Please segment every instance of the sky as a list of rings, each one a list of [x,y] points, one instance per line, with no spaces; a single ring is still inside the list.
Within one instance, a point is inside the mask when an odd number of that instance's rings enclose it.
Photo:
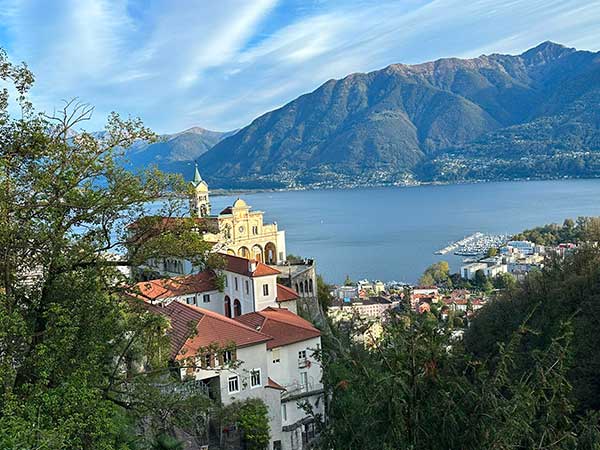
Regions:
[[[48,111],[61,106],[61,101],[76,97],[95,106],[94,116],[85,129],[102,130],[106,116],[112,111],[142,118],[146,124],[159,133],[177,132],[195,126],[221,131],[243,127],[265,112],[277,108],[333,78],[341,78],[351,73],[372,71],[394,63],[412,64],[444,57],[476,57],[482,54],[501,53],[517,54],[547,40],[586,50],[600,51],[600,0],[339,0],[50,0],[0,0],[0,45],[14,62],[26,61],[36,76],[36,84],[30,96],[38,108]]]

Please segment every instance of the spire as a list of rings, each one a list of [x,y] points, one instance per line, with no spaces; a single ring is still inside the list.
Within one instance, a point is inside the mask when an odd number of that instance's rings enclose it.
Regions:
[[[195,166],[194,183],[195,185],[199,184],[202,180],[202,179],[199,172],[197,162],[195,162]]]

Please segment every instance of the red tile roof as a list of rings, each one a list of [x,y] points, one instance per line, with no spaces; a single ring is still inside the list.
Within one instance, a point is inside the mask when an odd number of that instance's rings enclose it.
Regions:
[[[309,322],[297,315],[284,308],[273,308],[269,307],[261,311],[245,314],[237,317],[235,320],[243,323],[263,333],[272,337],[273,339],[267,342],[267,348],[270,349],[318,337],[320,336],[320,331]]]
[[[261,262],[244,258],[242,257],[226,254],[224,254],[225,262],[225,270],[250,277],[258,277],[270,275],[279,275],[281,272]],[[253,270],[251,270],[251,265],[254,265]]]
[[[206,271],[195,274],[185,276],[140,282],[134,285],[134,294],[138,294],[145,299],[158,300],[191,294],[219,290],[216,281],[216,275],[211,271]]]
[[[285,391],[287,389],[285,388],[273,380],[269,377],[268,378],[267,383],[265,387],[266,388],[271,388]]]
[[[285,302],[295,300],[299,298],[299,294],[294,290],[286,286],[277,283],[277,296],[276,300],[279,302]]]
[[[213,312],[200,308],[175,301],[166,304],[156,305],[145,302],[139,302],[143,307],[152,312],[166,316],[170,322],[169,336],[171,337],[171,358],[180,359],[194,356],[204,347],[214,344],[225,346],[233,343],[238,348],[244,347],[270,341],[271,337],[242,323]]]

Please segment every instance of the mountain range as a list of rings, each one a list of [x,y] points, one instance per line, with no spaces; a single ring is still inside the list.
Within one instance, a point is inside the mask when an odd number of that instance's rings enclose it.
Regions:
[[[550,42],[545,42],[519,55],[490,54],[471,59],[447,58],[416,65],[395,64],[373,72],[352,74],[339,80],[329,80],[314,91],[299,97],[280,108],[262,115],[245,127],[229,134],[184,132],[161,144],[154,144],[139,152],[140,160],[163,161],[165,157],[172,169],[197,157],[203,175],[213,187],[239,188],[317,186],[348,186],[443,181],[600,176],[600,52],[580,51]]]
[[[223,139],[235,133],[235,131],[225,132],[212,131],[199,127],[193,127],[178,133],[161,135],[154,143],[139,142],[127,149],[125,166],[132,168],[142,168],[154,164],[164,171],[183,174],[187,176],[193,172],[193,162]]]

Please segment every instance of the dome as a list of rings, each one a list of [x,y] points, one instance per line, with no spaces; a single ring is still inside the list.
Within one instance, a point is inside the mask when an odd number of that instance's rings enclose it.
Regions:
[[[233,207],[236,208],[248,208],[248,206],[246,202],[240,198],[239,198],[234,202]]]

